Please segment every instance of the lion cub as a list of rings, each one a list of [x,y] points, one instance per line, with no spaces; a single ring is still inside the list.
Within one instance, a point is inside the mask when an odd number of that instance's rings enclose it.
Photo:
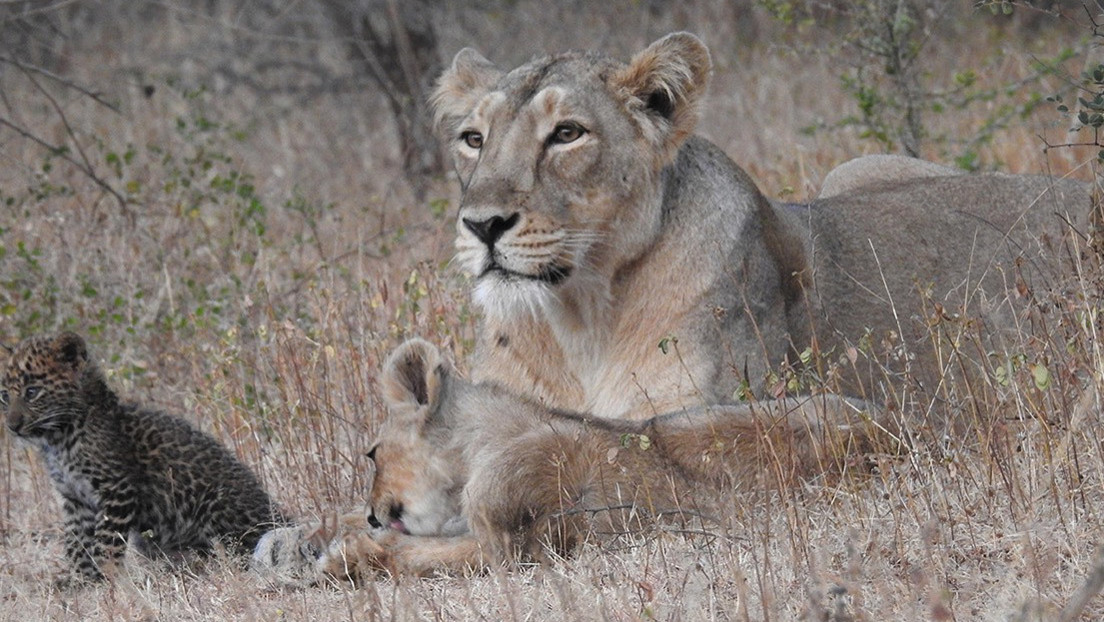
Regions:
[[[214,439],[179,418],[120,402],[87,353],[85,342],[77,334],[66,333],[28,338],[12,350],[3,371],[0,399],[8,429],[38,447],[64,504],[66,526],[65,549],[71,564],[71,574],[59,581],[60,587],[75,581],[101,580],[110,567],[121,560],[129,539],[161,552],[209,548],[217,541],[237,552],[249,552],[266,529],[285,522],[251,471]]]
[[[422,576],[440,571],[465,572],[523,560],[543,560],[548,552],[565,556],[590,533],[621,533],[642,529],[659,517],[686,522],[723,517],[718,493],[771,487],[796,478],[839,469],[844,455],[853,455],[866,446],[869,417],[858,402],[828,396],[751,405],[720,406],[672,413],[641,421],[610,420],[550,409],[491,384],[474,384],[462,379],[434,346],[417,338],[399,346],[386,363],[381,382],[390,413],[370,454],[376,466],[368,514],[358,521],[348,515],[332,528],[294,527],[267,533],[256,550],[254,561],[287,575],[358,577],[381,570]]]

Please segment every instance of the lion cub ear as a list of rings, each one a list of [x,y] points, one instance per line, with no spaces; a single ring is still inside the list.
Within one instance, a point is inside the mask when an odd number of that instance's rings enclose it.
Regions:
[[[698,115],[698,103],[706,90],[712,65],[708,49],[695,35],[685,32],[676,32],[659,39],[634,57],[628,66],[615,73],[610,82],[627,98],[630,111],[649,135],[664,159],[663,165],[670,161],[682,143],[695,129]]]
[[[490,91],[504,73],[472,48],[464,48],[456,55],[450,68],[441,75],[429,100],[435,112],[435,124],[438,132],[447,139],[455,132],[460,121],[470,113],[480,98]]]
[[[415,338],[400,345],[390,356],[385,363],[381,379],[384,399],[392,410],[416,410],[428,407],[432,412],[437,406],[444,379],[451,366],[435,346],[424,340]]]

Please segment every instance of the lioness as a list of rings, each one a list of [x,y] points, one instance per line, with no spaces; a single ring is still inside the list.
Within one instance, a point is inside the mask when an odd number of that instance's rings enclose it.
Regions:
[[[1085,183],[1040,177],[993,174],[965,175],[933,164],[896,157],[851,162],[826,180],[824,197],[799,206],[766,200],[751,179],[713,144],[692,135],[712,65],[707,49],[693,34],[675,33],[656,41],[625,64],[599,54],[573,52],[539,59],[505,73],[471,49],[462,50],[440,79],[433,99],[442,136],[452,150],[463,192],[457,227],[457,259],[475,278],[473,299],[484,312],[473,369],[475,381],[493,381],[558,407],[609,417],[642,418],[685,407],[729,400],[740,385],[759,390],[770,368],[813,345],[816,352],[874,357],[869,348],[845,349],[870,335],[875,345],[895,334],[897,369],[910,364],[913,378],[932,384],[941,376],[925,320],[959,313],[987,321],[986,333],[1009,320],[1015,297],[1044,285],[1055,268],[1063,235],[1086,220],[1091,201]],[[871,359],[857,362],[842,383],[844,390],[867,396],[882,368]],[[920,318],[920,292],[930,297],[928,317]]]
[[[254,556],[260,566],[311,579],[372,574],[383,568],[392,573],[423,575],[440,571],[464,572],[521,560],[542,560],[549,551],[565,556],[588,534],[622,533],[646,526],[658,515],[685,522],[725,517],[733,506],[717,505],[727,492],[767,488],[798,477],[839,470],[845,459],[866,448],[873,426],[859,403],[832,396],[770,401],[762,404],[706,407],[635,421],[602,419],[549,408],[492,384],[465,381],[433,345],[415,338],[399,347],[386,361],[380,380],[389,411],[370,454],[376,466],[366,523],[364,513],[344,517],[336,526],[283,528],[265,535]]]

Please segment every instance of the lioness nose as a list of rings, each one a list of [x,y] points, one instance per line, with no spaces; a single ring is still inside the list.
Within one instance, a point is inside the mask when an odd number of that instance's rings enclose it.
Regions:
[[[492,216],[484,220],[478,220],[466,218],[462,219],[464,226],[476,236],[481,241],[488,246],[492,246],[495,242],[501,238],[504,233],[516,225],[519,219],[519,214],[515,212],[508,217],[504,218],[498,215]]]

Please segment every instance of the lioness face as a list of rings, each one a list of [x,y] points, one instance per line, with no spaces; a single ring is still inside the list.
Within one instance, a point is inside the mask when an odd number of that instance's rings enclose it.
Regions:
[[[695,125],[695,103],[705,86],[710,64],[707,50],[695,37],[681,32],[658,41],[637,56],[629,66],[594,54],[571,53],[538,60],[505,74],[470,49],[462,51],[440,81],[433,100],[445,140],[451,147],[464,192],[457,225],[457,260],[478,280],[474,299],[490,314],[509,315],[520,309],[539,310],[571,288],[592,287],[595,280],[608,282],[619,267],[639,256],[656,237],[660,223],[660,172]]]
[[[421,340],[411,340],[399,347],[386,362],[381,380],[390,413],[381,426],[377,440],[369,454],[376,466],[370,497],[369,522],[375,526],[386,526],[404,533],[427,536],[447,535],[454,530],[461,513],[459,491],[467,476],[460,462],[461,457],[449,449],[448,442],[451,438],[451,414],[441,406],[451,368],[435,347]]]

